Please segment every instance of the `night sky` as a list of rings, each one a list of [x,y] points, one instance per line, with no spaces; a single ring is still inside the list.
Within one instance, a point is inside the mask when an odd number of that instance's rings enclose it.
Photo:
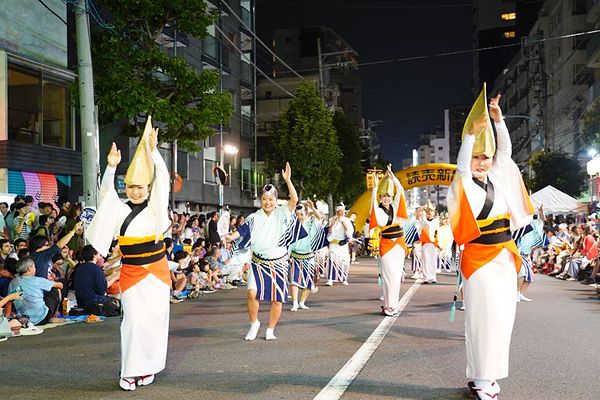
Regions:
[[[467,50],[472,48],[472,6],[469,0],[258,0],[256,11],[258,34],[265,43],[271,43],[275,29],[325,25],[331,27],[358,52],[360,63],[416,56],[430,55],[457,50]],[[471,104],[472,54],[425,58],[420,60],[360,66],[363,88],[363,114],[366,119],[384,121],[376,128],[384,157],[399,167],[402,159],[411,157],[411,150],[416,146],[416,135],[443,124],[443,108],[454,105]]]

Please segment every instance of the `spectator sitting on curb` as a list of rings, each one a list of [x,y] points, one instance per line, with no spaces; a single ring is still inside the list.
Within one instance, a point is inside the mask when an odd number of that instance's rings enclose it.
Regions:
[[[72,230],[65,235],[55,244],[51,245],[47,237],[40,236],[36,236],[31,239],[29,245],[29,249],[31,256],[35,263],[36,271],[36,276],[44,278],[48,278],[48,273],[51,267],[51,261],[54,256],[61,253],[61,249],[66,246],[76,233],[82,226],[82,222],[78,221],[74,226]]]
[[[59,290],[63,288],[63,284],[59,282],[53,282],[45,278],[35,276],[36,270],[34,260],[30,257],[25,257],[17,262],[16,268],[17,276],[11,282],[9,286],[9,293],[20,288],[22,291],[22,300],[14,300],[15,309],[21,314],[29,316],[31,322],[35,325],[44,325],[52,320],[59,308],[61,301]]]
[[[102,268],[99,264],[103,259],[93,246],[87,244],[82,250],[83,263],[78,265],[73,276],[73,284],[77,301],[77,305],[89,314],[103,315],[109,317],[120,315],[120,304],[117,299],[107,296],[106,292],[108,287],[120,277],[120,271],[116,271],[110,277],[105,277]]]

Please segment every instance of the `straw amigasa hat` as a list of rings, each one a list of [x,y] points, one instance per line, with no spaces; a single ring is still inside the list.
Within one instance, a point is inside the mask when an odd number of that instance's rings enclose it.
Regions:
[[[463,127],[462,138],[467,134],[475,134],[475,143],[473,147],[473,156],[485,155],[489,158],[493,158],[496,151],[496,146],[493,128],[491,122],[488,109],[486,91],[486,83],[484,83],[482,91],[476,100],[471,109]]]
[[[154,177],[154,163],[151,156],[150,141],[150,137],[152,130],[151,116],[149,114],[145,127],[144,132],[139,142],[135,153],[126,172],[125,181],[126,185],[138,185],[143,186],[151,184]]]
[[[427,209],[431,210],[436,211],[436,208],[431,201],[432,200],[428,200],[426,206],[423,208],[427,210]]]
[[[387,175],[385,176],[384,176],[379,184],[378,189],[378,193],[379,197],[386,195],[392,196],[393,198],[395,189],[394,183]]]

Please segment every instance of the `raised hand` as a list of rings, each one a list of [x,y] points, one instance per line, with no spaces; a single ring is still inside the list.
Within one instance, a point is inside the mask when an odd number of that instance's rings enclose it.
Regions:
[[[156,150],[158,142],[158,128],[153,128],[149,136],[149,142],[150,150],[152,151]]]
[[[121,154],[120,150],[117,149],[116,143],[113,142],[109,153],[107,157],[107,164],[111,167],[115,167],[120,163],[121,159]]]
[[[289,163],[290,162],[286,162],[285,168],[286,169],[281,171],[282,177],[286,183],[291,181],[291,167]]]
[[[494,122],[498,123],[502,122],[503,117],[502,116],[502,112],[499,103],[501,96],[499,93],[497,96],[491,99],[490,98],[489,109],[490,116],[494,121]]]
[[[387,169],[386,174],[387,174],[389,178],[393,178],[394,176],[392,169],[392,165],[391,163],[387,165]]]

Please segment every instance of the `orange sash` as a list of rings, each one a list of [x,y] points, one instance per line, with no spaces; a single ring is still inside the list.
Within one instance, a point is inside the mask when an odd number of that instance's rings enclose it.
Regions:
[[[397,245],[404,249],[405,253],[405,257],[408,253],[408,251],[405,239],[404,237],[397,237],[399,238],[391,239],[381,238],[380,241],[380,255],[383,256],[388,252],[395,246]]]
[[[171,281],[170,272],[167,260],[166,255],[156,261],[141,265],[137,265],[127,264],[127,258],[133,258],[132,254],[124,258],[120,278],[120,287],[122,293],[138,283],[145,278],[148,274],[152,274],[171,288]],[[120,236],[118,239],[121,246],[141,244],[149,241],[153,241],[155,237],[126,237]],[[150,257],[155,253],[144,253],[134,256],[138,258],[143,257]]]
[[[461,270],[465,279],[468,279],[476,271],[492,260],[504,249],[506,249],[511,252],[514,256],[515,265],[517,273],[520,271],[522,261],[518,250],[514,241],[511,240],[503,243],[493,244],[465,243],[461,258]]]
[[[429,233],[428,227],[426,226],[424,226],[419,237],[420,240],[422,244],[430,243],[434,243],[435,242],[431,240]]]

